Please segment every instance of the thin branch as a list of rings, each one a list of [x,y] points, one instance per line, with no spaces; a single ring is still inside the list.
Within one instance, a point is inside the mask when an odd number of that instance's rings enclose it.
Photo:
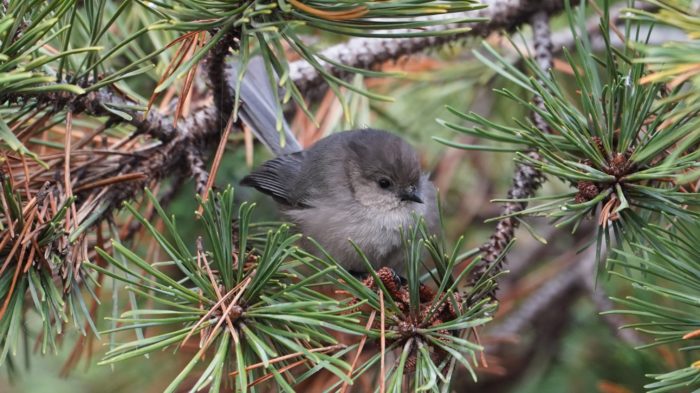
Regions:
[[[667,41],[679,41],[688,40],[687,36],[681,30],[662,26],[643,26],[640,26],[640,37],[644,37],[649,36],[649,44],[661,44]],[[600,28],[601,17],[597,14],[590,17],[586,22],[586,34],[591,40],[591,49],[594,51],[603,51],[607,47]],[[574,36],[569,26],[552,33],[551,38],[554,54],[560,54],[565,47],[571,49],[575,47]],[[619,29],[624,22],[625,10],[628,7],[626,3],[611,5],[609,12],[610,16],[609,24]],[[521,53],[526,55],[534,49],[532,41],[517,45],[517,50],[509,46],[504,48],[508,57],[519,58]],[[651,3],[642,2],[635,5],[635,8],[651,12],[657,11],[658,6]],[[627,44],[621,40],[614,34],[610,34],[610,44],[616,47],[621,47]],[[649,34],[649,29],[653,29],[653,34]]]
[[[147,176],[118,189],[111,189],[105,199],[113,208],[134,197],[150,184],[177,173],[190,173],[198,179],[198,183],[206,184],[208,174],[204,168],[204,157],[219,139],[227,118],[231,115],[233,108],[233,100],[231,91],[223,92],[220,86],[230,86],[231,82],[227,79],[226,68],[226,58],[229,53],[229,49],[234,43],[234,36],[228,33],[211,50],[206,60],[207,81],[215,96],[214,104],[192,114],[175,126],[170,119],[161,121],[162,130],[167,130],[165,134],[148,132],[151,136],[162,135],[160,139],[166,143],[152,147],[138,156],[125,158],[119,166],[121,173],[138,172],[147,174]],[[104,214],[109,214],[111,208]],[[182,165],[187,162],[191,165]]]
[[[189,174],[193,177],[197,194],[203,195],[206,189],[209,178],[209,174],[206,169],[200,153],[193,147],[187,147],[185,154],[189,168]]]
[[[175,127],[170,120],[164,117],[157,110],[144,111],[140,104],[114,88],[110,86],[83,95],[77,96],[67,92],[40,94],[33,94],[40,105],[44,104],[53,106],[53,112],[58,112],[67,107],[73,108],[74,115],[85,113],[95,116],[109,116],[109,124],[124,123],[129,124],[135,127],[135,135],[147,134],[156,139],[166,142],[172,139],[176,133]],[[29,94],[21,98],[25,102],[33,96]],[[14,97],[16,101],[20,97]]]
[[[544,180],[542,173],[537,169],[525,164],[518,163],[516,167],[512,186],[508,193],[508,198],[521,201],[506,203],[503,212],[504,218],[497,223],[496,229],[486,244],[482,246],[483,258],[475,269],[471,277],[471,286],[475,285],[485,274],[494,275],[501,271],[505,258],[499,258],[509,243],[513,240],[515,232],[519,225],[519,219],[512,214],[524,210],[527,206],[527,202],[522,202],[522,200],[533,196]],[[549,16],[546,11],[539,11],[532,16],[531,23],[533,30],[533,39],[535,50],[535,57],[538,65],[544,72],[552,68],[552,51],[551,34],[549,26]],[[538,113],[533,113],[532,121],[542,133],[549,133],[549,127]],[[535,151],[529,151],[528,156],[534,160],[541,160],[540,154]],[[543,109],[544,103],[538,95],[532,98],[538,107]],[[495,297],[496,285],[489,295]]]
[[[233,110],[234,104],[234,97],[233,93],[235,85],[235,78],[231,78],[228,71],[230,67],[226,64],[225,60],[229,53],[231,48],[235,45],[236,41],[234,33],[229,32],[212,48],[210,55],[207,59],[206,64],[208,79],[208,85],[212,92],[214,100],[214,105],[217,110],[217,115],[215,119],[218,123],[216,128],[220,130],[224,129]]]
[[[401,57],[418,53],[469,37],[485,36],[492,32],[499,30],[511,31],[528,21],[535,12],[542,11],[552,14],[559,12],[564,8],[564,2],[560,0],[482,0],[487,8],[466,12],[462,15],[450,15],[454,18],[462,16],[487,19],[487,21],[471,24],[472,29],[463,33],[448,35],[428,37],[394,38],[379,39],[375,38],[354,38],[342,44],[333,46],[321,52],[322,56],[330,60],[347,66],[364,69],[372,69],[388,61],[397,60]],[[290,76],[305,96],[313,90],[322,85],[324,80],[322,76],[314,67],[303,59],[290,64]],[[328,62],[318,59],[329,73],[338,77],[347,77],[349,72]],[[456,24],[446,24],[430,28],[431,31],[437,32],[465,26]]]

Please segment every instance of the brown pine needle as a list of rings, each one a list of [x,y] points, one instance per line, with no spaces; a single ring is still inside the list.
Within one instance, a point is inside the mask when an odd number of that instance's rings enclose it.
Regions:
[[[67,198],[71,198],[73,196],[70,171],[71,158],[72,128],[72,111],[68,111],[66,114],[66,131],[64,137],[64,180],[65,194]],[[69,232],[70,226],[70,214],[67,213],[65,217],[65,228],[66,232]],[[77,215],[73,209],[68,213],[73,213],[73,218]]]
[[[27,200],[31,198],[30,185],[31,175],[24,154],[20,154],[21,161],[25,179],[24,180],[24,185],[26,198]]]
[[[341,20],[349,20],[356,19],[367,14],[368,10],[366,6],[359,6],[352,9],[340,11],[328,11],[320,10],[302,3],[298,0],[289,0],[289,3],[293,5],[296,8],[313,15],[324,19],[340,21]]]
[[[198,262],[205,267],[208,276],[218,298],[221,299],[222,297],[212,271],[209,267],[209,264],[206,258],[205,252],[204,254],[200,236],[197,240],[198,255],[197,256]],[[238,294],[234,298],[231,303],[235,305],[240,298],[252,279],[253,274],[247,276],[245,280],[244,280],[233,288],[232,291],[239,290]],[[228,312],[222,303],[221,308],[224,316],[226,316],[230,331],[234,329],[233,325],[228,317]]]
[[[26,136],[34,135],[37,130],[45,125],[46,123],[54,114],[52,111],[48,111],[36,120],[36,118],[39,114],[41,109],[33,111],[32,115],[21,121],[16,124],[12,127],[12,131],[16,134],[18,138],[22,139]],[[25,123],[30,120],[34,121],[30,126],[24,127]],[[24,128],[20,130],[20,128]]]
[[[482,365],[485,369],[489,367],[486,359],[485,352],[483,349],[480,352],[480,358]],[[475,326],[472,330],[474,334],[476,343],[481,346],[481,341],[477,330]]]
[[[21,264],[18,263],[8,292],[7,292],[5,300],[3,304],[2,309],[0,309],[0,320],[2,320],[14,292],[15,287],[17,282],[18,276],[21,270]]]
[[[212,164],[212,168],[210,171],[205,189],[202,196],[202,203],[197,211],[197,215],[201,216],[203,209],[203,205],[208,199],[209,190],[211,189],[215,180],[217,172],[218,172],[228,138],[233,127],[234,121],[234,113],[232,113],[227,122],[227,124],[222,135]]]
[[[343,344],[336,344],[329,346],[309,349],[307,352],[316,353],[317,352],[328,352],[338,350],[347,347]],[[297,352],[295,353],[289,354],[277,357],[268,361],[268,365],[274,364],[296,357],[304,355],[306,352]],[[245,372],[248,372],[258,368],[263,367],[266,363],[261,362],[245,367]],[[229,376],[234,377],[238,375],[239,371],[237,370],[230,373]]]
[[[6,232],[5,235],[0,242],[0,251],[4,250],[6,246],[10,239],[12,239],[14,236],[11,234]]]
[[[19,275],[19,274],[22,269],[22,264],[21,262],[26,248],[22,247],[19,260],[17,261],[15,273],[12,280],[9,290],[6,295],[6,297],[1,310],[0,311],[0,319],[1,321],[6,311],[13,294]],[[20,242],[18,241],[13,248],[7,258],[5,263],[0,271],[0,276],[6,267],[12,259],[13,254],[16,252],[19,246]],[[35,216],[32,214],[27,222],[20,235],[20,239],[25,236],[32,224]]]
[[[170,114],[170,104],[173,98],[177,92],[177,86],[173,84],[166,90],[164,94],[158,107],[161,112],[168,114]]]
[[[134,173],[129,173],[112,177],[110,178],[98,180],[88,183],[79,186],[74,189],[74,192],[79,192],[94,188],[102,187],[119,183],[135,180],[146,179],[147,175],[141,172],[132,172]]]
[[[168,65],[166,69],[156,85],[156,86],[160,86],[171,74],[177,70],[186,58],[190,48],[194,45],[197,32],[189,32],[169,43],[166,47],[170,47],[179,42],[184,41],[178,49],[173,57],[172,61]],[[150,110],[157,96],[155,89],[149,100],[147,107],[147,112]]]
[[[608,221],[613,221],[617,219],[618,215],[614,213],[614,209],[619,206],[619,202],[616,196],[613,194],[610,199],[601,209],[598,224],[604,228],[606,228],[608,224]]]
[[[686,340],[689,339],[691,339],[700,338],[700,329],[699,329],[692,332],[685,334],[682,338]]]
[[[361,339],[357,350],[354,358],[350,366],[350,368],[347,374],[348,378],[352,379],[352,374],[354,371],[357,363],[362,352],[367,339],[367,335],[363,335],[362,339]],[[376,314],[376,310],[372,310],[371,314],[365,327],[365,329],[369,330],[373,324]],[[340,393],[345,393],[348,387],[349,383],[345,381],[340,389]]]
[[[14,229],[14,222],[8,214],[6,221],[9,236],[4,239],[14,238],[15,234]],[[10,212],[9,207],[5,195],[4,189],[0,189],[0,203],[2,207],[4,212]],[[7,240],[3,240],[1,249],[2,251]]]
[[[28,273],[29,269],[33,264],[35,253],[39,248],[38,245],[35,240],[33,240],[31,246],[29,247],[30,251],[29,255],[27,258],[26,263],[23,270],[23,273]],[[24,257],[22,256],[21,255],[20,260]]]
[[[228,328],[232,336],[238,335],[234,328],[230,319],[229,314],[233,308],[233,307],[237,305],[237,298],[232,301],[229,304],[223,311],[223,313],[214,327],[211,331],[212,332],[206,339],[202,346],[202,350],[208,348],[212,341],[216,336],[216,331],[222,326],[223,322],[227,322]],[[243,292],[241,291],[239,294]]]
[[[302,359],[298,361],[284,367],[277,371],[280,374],[299,366],[309,361],[309,359]],[[270,379],[274,376],[271,372],[255,380],[248,384],[248,388],[252,387],[258,384],[266,381]]]
[[[29,215],[31,210],[35,208],[37,201],[36,196],[34,196],[27,202],[25,206],[22,210],[22,215],[25,217]]]
[[[621,385],[605,380],[601,380],[597,385],[597,387],[600,393],[632,393],[632,391]]]
[[[244,126],[243,129],[245,152],[246,165],[249,167],[253,167],[253,152],[254,154],[253,145],[253,138],[252,133],[248,127]]]
[[[219,307],[224,307],[223,304],[225,300],[233,294],[237,292],[236,296],[234,298],[230,304],[236,304],[236,303],[247,287],[252,280],[253,273],[247,277],[242,282],[232,289],[218,301],[210,309],[192,328],[181,344],[182,347],[185,343],[202,323],[207,320],[210,315]],[[217,296],[220,296],[216,285],[213,285],[217,293]],[[222,319],[223,318],[226,314],[222,315]]]
[[[386,374],[385,365],[385,352],[386,348],[385,325],[385,316],[384,297],[383,292],[380,288],[379,292],[380,308],[380,349],[381,353],[380,366],[380,393],[385,393],[386,388],[385,383]]]
[[[197,254],[198,264],[201,262],[205,268],[217,296],[220,300],[221,304],[222,314],[221,318],[203,344],[202,348],[207,348],[211,341],[215,336],[214,332],[220,327],[224,320],[227,322],[227,327],[232,336],[236,336],[237,334],[229,315],[234,305],[236,305],[248,285],[252,280],[252,274],[247,277],[240,284],[235,286],[229,293],[233,293],[234,291],[238,290],[237,294],[228,306],[224,308],[223,298],[227,296],[222,297],[215,279],[207,261],[201,243],[201,238],[198,238],[197,245],[198,250]],[[215,306],[210,310],[213,310],[217,307]],[[191,330],[188,337],[192,332]]]
[[[191,329],[187,336],[183,340],[180,345],[181,347],[188,341],[191,336],[204,321],[206,321],[217,308],[229,297],[235,292],[235,288],[230,291],[212,306],[209,310]]]
[[[610,20],[609,23],[609,28],[617,35],[621,42],[625,42],[628,40],[626,40],[624,35],[619,29],[614,22],[615,21]],[[589,0],[587,1],[590,5],[599,16],[601,18],[605,17],[604,16],[604,12],[598,5],[595,1]]]
[[[692,64],[691,69],[680,74],[674,78],[669,82],[669,87],[673,89],[684,83],[686,81],[696,75],[700,70],[700,63],[698,64]]]
[[[15,243],[11,249],[9,253],[5,258],[5,262],[0,269],[0,276],[6,270],[12,260],[14,255],[22,244],[20,240],[24,238],[29,230],[33,221],[33,215],[32,215],[19,234],[18,239]],[[11,290],[7,296],[9,300],[11,294]],[[18,262],[18,266],[20,265]]]
[[[192,94],[192,84],[197,73],[197,66],[193,65],[188,71],[184,84],[179,94],[180,99],[178,101],[175,112],[173,122],[176,126],[178,121],[182,116],[184,112],[188,109]],[[190,45],[190,49],[185,57],[190,58],[193,56],[197,49],[203,47],[205,43],[205,37],[203,31],[202,34],[195,35],[193,39],[194,45]]]

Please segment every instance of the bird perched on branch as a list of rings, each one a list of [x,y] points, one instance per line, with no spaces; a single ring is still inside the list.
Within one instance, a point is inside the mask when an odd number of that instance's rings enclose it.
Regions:
[[[400,229],[406,230],[416,222],[417,217],[425,217],[429,229],[434,233],[438,221],[436,188],[422,171],[416,151],[400,137],[385,131],[370,129],[353,130],[332,134],[303,151],[288,126],[283,123],[285,146],[280,143],[280,134],[275,127],[277,121],[274,100],[265,70],[251,61],[240,88],[241,105],[241,117],[256,137],[266,145],[277,157],[264,163],[241,181],[242,185],[251,186],[275,199],[284,215],[297,226],[301,233],[318,241],[331,256],[349,271],[360,273],[366,271],[366,267],[350,240],[360,248],[375,269],[386,265],[399,273],[403,272],[404,251]]]

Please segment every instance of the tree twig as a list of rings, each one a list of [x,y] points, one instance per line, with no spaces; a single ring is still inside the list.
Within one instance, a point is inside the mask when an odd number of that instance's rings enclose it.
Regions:
[[[527,207],[527,202],[521,201],[532,196],[544,180],[542,173],[537,169],[522,163],[517,163],[515,169],[512,186],[508,193],[508,198],[518,200],[506,203],[503,212],[504,218],[497,223],[496,229],[487,243],[482,246],[483,258],[475,268],[470,280],[471,285],[475,285],[485,274],[494,275],[500,272],[505,259],[499,257],[514,237],[515,231],[519,225],[518,218],[512,215],[523,210]],[[549,25],[549,17],[546,11],[539,11],[532,16],[531,23],[533,30],[533,39],[535,50],[535,57],[539,67],[547,72],[552,66],[552,50],[551,35]],[[547,124],[538,113],[532,113],[533,124],[544,133],[550,132]],[[538,107],[543,108],[544,104],[539,95],[532,98]],[[531,151],[527,154],[533,159],[539,161],[542,157],[535,151]],[[497,286],[495,286],[490,296],[494,297]],[[492,266],[495,262],[498,266]]]
[[[552,14],[561,11],[564,7],[564,1],[558,0],[482,0],[487,8],[466,12],[463,16],[488,19],[487,21],[471,24],[472,29],[463,33],[441,36],[401,38],[354,38],[344,43],[333,46],[321,52],[322,56],[336,62],[352,67],[364,69],[372,69],[383,63],[430,49],[470,37],[484,36],[498,30],[511,31],[528,21],[535,12],[542,11]],[[304,60],[290,63],[290,77],[305,96],[324,83],[323,77],[314,67]],[[350,74],[341,68],[320,59],[318,60],[330,74],[339,77],[346,77]],[[465,26],[454,24],[445,24],[430,29],[437,32]],[[463,15],[451,15],[455,17]]]

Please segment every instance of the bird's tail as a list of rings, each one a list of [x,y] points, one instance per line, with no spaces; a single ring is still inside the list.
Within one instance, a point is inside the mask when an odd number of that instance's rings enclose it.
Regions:
[[[281,104],[276,101],[263,60],[260,56],[250,58],[239,87],[240,104],[239,113],[240,118],[250,129],[255,137],[261,142],[276,156],[287,154],[303,150],[284,118],[279,119],[277,106]],[[229,69],[229,80],[237,80],[238,76],[240,63],[234,61]],[[278,120],[281,120],[281,129],[277,128]]]

